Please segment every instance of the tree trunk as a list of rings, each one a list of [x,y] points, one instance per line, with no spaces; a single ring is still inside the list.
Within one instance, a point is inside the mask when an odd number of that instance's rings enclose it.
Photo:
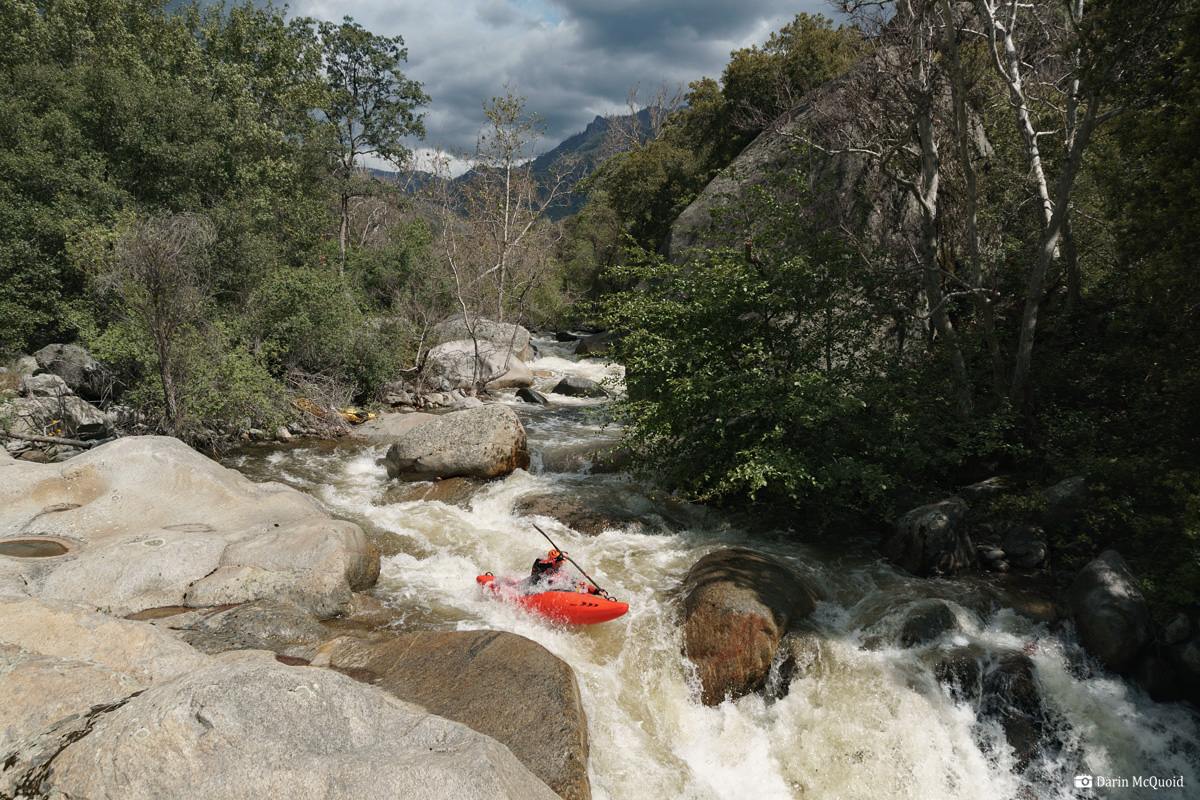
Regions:
[[[347,243],[349,231],[349,205],[350,197],[348,192],[344,188],[340,196],[339,261],[338,273],[340,278],[344,280],[344,272],[346,256]]]
[[[1058,180],[1053,213],[1044,235],[1037,259],[1029,277],[1012,382],[1009,396],[1013,405],[1022,406],[1027,400],[1033,352],[1040,305],[1044,291],[1045,275],[1051,263],[1056,256],[1076,177],[1081,164],[1083,151],[1096,124],[1097,105],[1096,98],[1091,97],[1084,117],[1074,135]]]

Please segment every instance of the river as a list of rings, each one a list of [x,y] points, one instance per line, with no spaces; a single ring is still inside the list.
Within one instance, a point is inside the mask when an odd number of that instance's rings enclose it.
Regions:
[[[795,531],[748,529],[721,515],[678,503],[624,474],[581,474],[582,452],[615,439],[603,426],[603,401],[561,399],[546,408],[521,403],[510,392],[500,397],[520,414],[529,434],[532,467],[486,486],[463,507],[423,501],[386,503],[390,483],[378,462],[385,445],[306,443],[243,449],[224,461],[256,480],[278,480],[314,496],[330,514],[360,523],[386,554],[375,595],[400,612],[405,630],[507,630],[535,640],[571,665],[577,677],[588,721],[592,792],[596,800],[772,800],[788,798],[1099,798],[1200,796],[1200,722],[1189,706],[1153,703],[1135,686],[1096,667],[1082,651],[1069,625],[1053,631],[1014,612],[990,581],[918,580],[882,562],[869,536],[806,543]],[[707,551],[742,544],[773,554],[822,587],[826,597],[809,623],[815,633],[803,673],[784,691],[704,707],[680,645],[679,587],[690,566]],[[626,616],[601,625],[574,629],[550,624],[482,596],[473,579],[482,572],[524,573],[548,545],[513,508],[525,497],[545,495],[580,496],[637,514],[638,526],[587,537],[543,516],[534,518],[596,581],[632,608]],[[1020,773],[998,721],[979,711],[977,701],[953,699],[930,667],[937,653],[969,645],[986,661],[997,653],[1022,652],[1031,657],[1043,706],[1038,756]],[[950,599],[959,629],[923,646],[901,648],[896,634],[908,611],[930,596]],[[595,379],[620,375],[619,367],[600,361],[579,361],[553,341],[535,340],[541,356],[530,364],[544,393],[567,372]],[[1151,777],[1183,781],[1184,789],[1137,787]]]

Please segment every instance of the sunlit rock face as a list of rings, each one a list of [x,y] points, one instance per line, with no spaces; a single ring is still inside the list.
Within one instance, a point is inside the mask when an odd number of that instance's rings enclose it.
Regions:
[[[495,478],[529,466],[530,460],[525,429],[513,411],[505,405],[495,404],[442,416],[414,428],[389,448],[385,460],[389,477],[412,481],[421,481],[452,477]]]
[[[116,440],[65,462],[47,465],[5,460],[0,467],[0,540],[37,539],[59,542],[67,552],[51,558],[0,558],[0,592],[76,603],[117,616],[163,606],[205,606],[272,598],[290,601],[322,620],[343,612],[355,591],[372,586],[378,575],[379,557],[357,524],[330,519],[310,498],[278,483],[256,484],[169,437],[135,437]]]

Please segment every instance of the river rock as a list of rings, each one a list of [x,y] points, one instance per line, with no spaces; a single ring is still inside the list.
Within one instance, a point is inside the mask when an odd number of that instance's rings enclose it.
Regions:
[[[1170,665],[1177,683],[1178,694],[1200,708],[1200,636],[1195,636],[1169,646],[1166,651]]]
[[[381,505],[415,501],[436,502],[466,508],[473,497],[487,484],[483,481],[471,478],[457,477],[437,481],[402,483],[388,487],[381,501]]]
[[[1131,667],[1138,653],[1150,639],[1150,616],[1146,602],[1136,579],[1125,560],[1114,550],[1104,552],[1081,570],[1068,590],[1068,600],[1080,638],[1086,649],[1111,671],[1122,673]]]
[[[11,401],[8,407],[15,415],[9,431],[31,435],[52,435],[83,439],[102,439],[111,435],[111,427],[107,416],[99,409],[77,396],[70,394],[59,396],[38,396],[20,397]]]
[[[516,514],[523,516],[542,516],[551,518],[581,533],[588,535],[597,535],[606,530],[624,530],[641,522],[633,510],[624,511],[612,506],[600,509],[590,505],[586,493],[580,497],[561,494],[541,495],[523,498],[516,503],[514,510]]]
[[[389,477],[412,481],[422,481],[453,477],[493,478],[506,475],[519,468],[527,469],[530,463],[525,430],[514,412],[505,405],[494,404],[441,416],[415,428],[390,447],[386,455],[385,463]]]
[[[382,414],[357,426],[354,434],[365,437],[371,444],[391,444],[406,435],[421,424],[437,419],[438,415],[418,412]]]
[[[947,602],[942,600],[930,600],[919,604],[908,612],[900,632],[900,642],[903,647],[915,647],[927,644],[950,632],[958,629],[958,622],[953,610]]]
[[[476,319],[471,322],[475,338],[512,351],[522,361],[528,360],[531,337],[530,331],[520,325],[508,323],[500,323],[485,319]],[[434,326],[434,333],[442,341],[470,341],[472,337],[471,332],[462,315],[457,315]]]
[[[380,797],[419,797],[425,800],[474,800],[506,798],[553,800],[556,796],[497,741],[336,672],[278,664],[268,653],[250,652],[224,654],[208,666],[154,686],[119,703],[97,707],[38,738],[28,739],[5,762],[0,777],[0,794],[11,796],[19,788],[28,794],[129,800],[210,797],[231,798],[300,797],[345,798]]]
[[[579,376],[569,375],[561,379],[551,391],[556,394],[575,397],[596,398],[608,397],[608,393],[600,384],[593,380]]]
[[[376,644],[344,636],[325,645],[314,664],[327,664],[335,669],[368,671],[374,683],[403,700],[415,703],[442,717],[460,722],[505,744],[520,761],[565,800],[586,800],[591,796],[587,773],[588,750],[587,725],[574,673],[568,665],[535,642],[513,633],[486,631],[408,633]]]
[[[1026,654],[1013,652],[989,652],[976,644],[948,652],[936,651],[935,675],[957,701],[975,703],[980,719],[994,719],[1002,726],[1007,741],[1015,756],[1017,771],[1023,771],[1037,755],[1047,734],[1047,714],[1037,685],[1035,665]]]
[[[610,332],[602,332],[585,337],[579,341],[573,351],[575,355],[586,356],[600,356],[608,353],[611,349],[614,339],[614,335]]]
[[[962,525],[968,510],[967,502],[955,497],[909,511],[896,522],[892,533],[881,542],[880,549],[886,557],[904,569],[919,576],[948,575],[977,566],[979,558],[973,543]]]
[[[130,694],[208,663],[208,658],[167,632],[146,624],[117,619],[72,604],[16,595],[0,595],[0,762],[8,749],[65,716],[87,712],[94,705],[118,702]]]
[[[471,389],[482,387],[488,390],[528,387],[533,385],[533,373],[520,357],[505,346],[486,341],[474,342],[470,340],[456,340],[440,344],[430,349],[427,355],[427,369],[434,375],[443,378],[451,388]]]
[[[179,632],[180,638],[202,652],[212,654],[233,650],[264,650],[310,660],[318,645],[331,637],[330,631],[309,614],[293,605],[275,600],[258,600],[221,611],[205,614]],[[168,627],[172,627],[168,618],[165,622]]]
[[[1045,562],[1047,551],[1047,539],[1045,531],[1038,525],[1013,525],[1003,534],[1001,546],[1007,560],[1017,569],[1030,570],[1038,568]]]
[[[76,345],[65,344],[51,344],[36,352],[34,356],[39,368],[62,378],[74,394],[93,401],[105,400],[111,395],[115,379],[113,372],[94,358],[83,348]]]
[[[525,402],[546,405],[549,400],[542,394],[531,388],[526,387],[518,389],[515,396]]]
[[[818,600],[818,594],[812,586],[789,568],[767,555],[743,549],[718,550],[701,558],[691,569],[684,580],[685,596],[683,607],[683,653],[696,667],[701,685],[701,702],[711,707],[763,688],[782,638],[789,628],[811,614]]]
[[[379,569],[378,555],[357,524],[330,519],[309,497],[279,483],[253,483],[234,470],[219,465],[169,437],[131,437],[107,443],[63,463],[41,465],[18,462],[0,462],[0,539],[50,539],[66,545],[68,553],[53,558],[0,558],[0,593],[26,594],[45,599],[66,600],[121,616],[162,606],[211,606],[271,598],[291,601],[322,620],[340,613],[351,600],[351,592],[374,585]]]

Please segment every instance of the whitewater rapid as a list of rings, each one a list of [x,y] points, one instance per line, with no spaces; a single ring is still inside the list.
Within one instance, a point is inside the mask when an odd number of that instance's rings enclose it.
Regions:
[[[722,516],[678,503],[628,476],[580,473],[581,453],[616,440],[604,425],[603,402],[552,397],[551,408],[528,406],[505,396],[527,425],[533,457],[531,467],[487,486],[464,507],[421,501],[388,504],[383,499],[391,483],[379,463],[386,446],[295,446],[244,450],[226,461],[256,480],[281,480],[315,497],[331,514],[360,523],[386,554],[375,595],[402,613],[402,626],[411,630],[505,630],[530,638],[570,664],[577,677],[588,722],[591,785],[595,800],[779,800],[799,798],[1043,798],[1200,797],[1200,726],[1190,706],[1153,703],[1129,682],[1103,672],[1083,654],[1069,626],[1053,631],[991,601],[974,586],[914,579],[882,562],[867,537],[845,539],[836,546],[803,541],[796,532],[741,529]],[[826,595],[812,619],[808,661],[787,690],[703,707],[692,670],[681,654],[678,589],[691,564],[712,549],[741,545],[769,552],[815,582]],[[475,574],[525,573],[547,544],[514,509],[523,498],[545,494],[585,495],[636,512],[640,526],[587,537],[546,516],[532,518],[601,585],[631,606],[628,615],[602,625],[574,628],[555,625],[488,598],[475,587]],[[984,653],[1023,652],[1031,658],[1048,721],[1038,757],[1020,774],[999,722],[981,716],[971,702],[956,702],[933,676],[932,655],[970,644]],[[901,648],[894,633],[913,604],[932,596],[951,600],[959,630],[923,647]],[[579,361],[554,342],[537,341],[542,356],[530,364],[544,393],[565,373],[620,382],[621,368],[601,361]],[[1178,778],[1185,787],[1096,786],[1094,779],[1139,777]],[[1077,786],[1076,778],[1093,778],[1092,787]]]

